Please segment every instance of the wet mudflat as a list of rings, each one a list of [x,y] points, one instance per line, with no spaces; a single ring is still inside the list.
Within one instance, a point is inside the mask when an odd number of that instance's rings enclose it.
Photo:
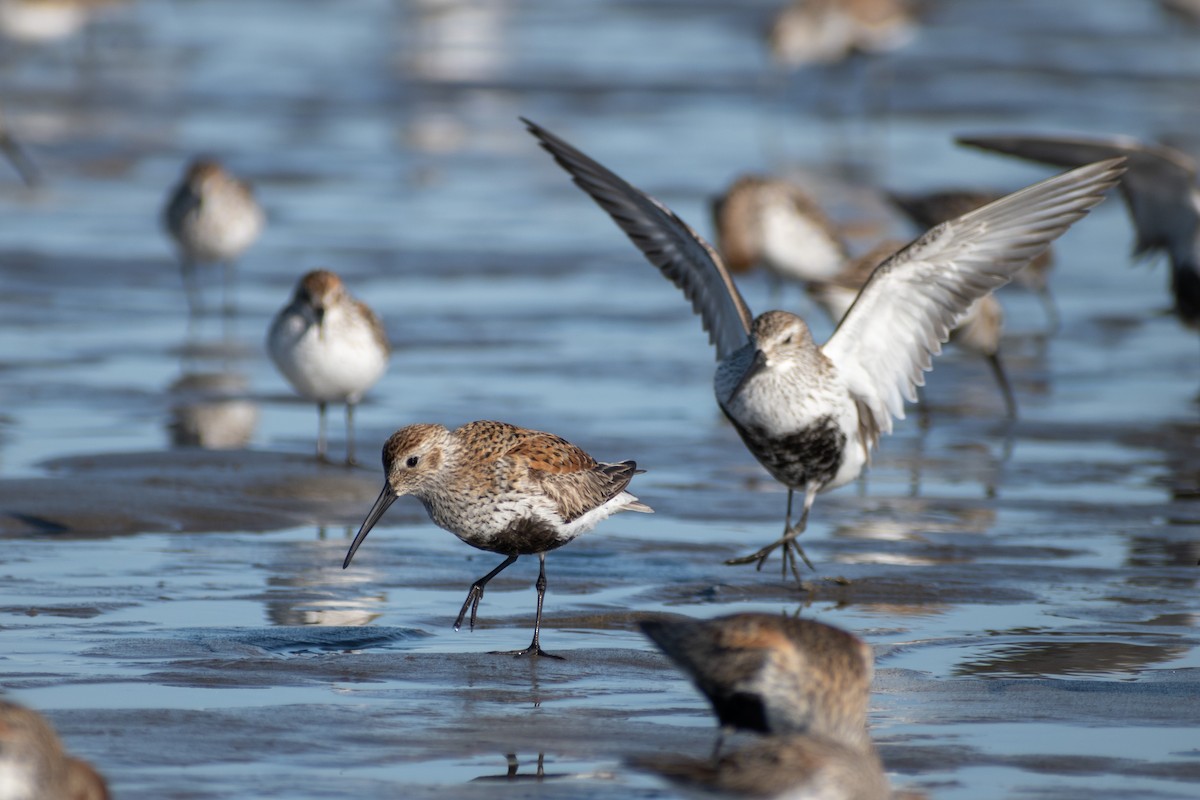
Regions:
[[[985,364],[949,349],[929,378],[925,417],[914,411],[881,446],[867,479],[819,498],[803,539],[818,568],[803,584],[720,562],[761,546],[779,531],[786,495],[750,457],[711,399],[712,352],[686,304],[521,130],[517,114],[547,125],[659,197],[707,234],[707,198],[745,169],[793,170],[824,187],[837,215],[864,239],[904,229],[863,186],[916,190],[957,183],[1016,189],[1048,171],[953,147],[953,134],[1005,128],[1119,132],[1195,145],[1196,35],[1136,0],[933,3],[920,38],[867,76],[886,85],[887,117],[872,124],[831,113],[855,105],[852,73],[772,74],[759,39],[775,3],[397,3],[372,0],[306,5],[233,1],[123,5],[75,41],[0,52],[0,104],[47,176],[34,192],[0,169],[0,681],[6,696],[47,712],[71,749],[106,772],[116,797],[672,797],[672,790],[625,765],[635,755],[708,752],[714,733],[704,702],[634,629],[644,614],[716,615],[749,610],[805,615],[855,631],[877,648],[872,728],[894,783],[942,797],[1190,797],[1199,778],[1197,580],[1200,575],[1200,342],[1169,315],[1165,270],[1129,266],[1130,230],[1121,206],[1108,202],[1063,238],[1053,279],[1064,328],[1049,338],[1034,297],[1005,289],[1006,358],[1022,417],[1009,424]],[[619,516],[549,557],[544,646],[567,660],[529,663],[487,653],[526,645],[533,616],[535,560],[522,560],[490,584],[475,632],[450,628],[470,582],[499,563],[431,525],[415,500],[395,504],[345,572],[340,560],[383,481],[375,453],[392,429],[418,420],[455,424],[488,417],[557,432],[604,460],[635,458],[646,470],[633,489],[657,514]],[[305,269],[330,266],[382,315],[395,350],[391,369],[359,410],[360,468],[314,462],[315,409],[293,398],[262,350],[266,327]],[[184,160],[203,150],[253,179],[271,222],[238,271],[236,314],[188,317],[179,276],[155,215]],[[809,317],[819,339],[830,327],[794,286],[779,302]],[[752,308],[768,308],[768,283],[756,273],[741,280]],[[219,274],[204,275],[207,301],[220,304]],[[335,457],[343,443],[338,410],[330,416]]]

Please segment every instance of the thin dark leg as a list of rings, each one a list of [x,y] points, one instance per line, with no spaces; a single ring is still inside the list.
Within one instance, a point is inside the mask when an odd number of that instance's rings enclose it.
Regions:
[[[181,261],[181,272],[190,314],[195,315],[199,314],[203,311],[196,272],[196,262],[184,256]]]
[[[354,456],[354,403],[347,403],[346,408],[346,433],[347,437],[346,466],[353,466],[357,463]]]
[[[318,402],[318,409],[319,420],[318,429],[317,452],[317,457],[319,461],[327,461],[326,448],[326,413],[327,407],[325,402]]]
[[[478,605],[483,596],[486,585],[490,580],[517,560],[518,555],[511,555],[497,567],[475,582],[471,586],[466,599],[454,624],[454,630],[459,630],[469,607],[470,609],[470,629],[473,630],[476,620]]]
[[[1014,421],[1017,417],[1017,407],[1014,395],[998,352],[986,356],[1002,394],[1005,404],[1007,418]]]
[[[1048,286],[1042,286],[1037,292],[1046,316],[1047,322],[1047,334],[1052,335],[1058,333],[1061,328],[1061,317],[1055,299]]]
[[[533,637],[530,646],[523,650],[499,652],[494,654],[501,654],[519,656],[529,655],[537,657],[547,657],[562,660],[562,657],[550,654],[541,649],[539,640],[544,598],[547,583],[545,573],[545,553],[539,553],[540,566],[538,579],[536,583],[537,595],[537,604]]]
[[[917,399],[919,422],[919,428],[922,430],[928,430],[931,425],[931,413],[929,403],[927,399],[924,385],[920,385],[915,388]]]

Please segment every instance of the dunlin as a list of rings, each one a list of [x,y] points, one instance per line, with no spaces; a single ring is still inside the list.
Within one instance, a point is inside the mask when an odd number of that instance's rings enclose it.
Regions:
[[[736,179],[723,194],[712,203],[712,211],[718,248],[728,270],[733,273],[745,272],[761,264],[772,278],[772,296],[778,297],[783,281],[832,280],[850,257],[840,234],[815,201],[795,184],[785,180],[761,175],[744,175]]]
[[[889,193],[888,198],[899,209],[922,231],[960,216],[1001,198],[1003,193],[969,190],[946,189],[922,194]],[[1049,247],[1014,276],[1013,283],[1035,293],[1043,305],[1049,330],[1054,333],[1060,326],[1060,319],[1057,307],[1049,287],[1049,274],[1054,265],[1053,249]]]
[[[670,618],[647,620],[639,624],[645,634],[686,673],[709,700],[725,735],[736,728],[769,734],[807,734],[861,750],[872,748],[865,719],[873,670],[873,653],[867,644],[849,632],[815,621],[747,612],[709,620]]]
[[[642,629],[690,678],[711,703],[723,730],[710,759],[662,756],[640,758],[634,763],[684,788],[705,790],[725,795],[758,797],[887,798],[888,783],[867,728],[867,709],[874,662],[870,647],[854,635],[819,622],[749,612],[709,620],[659,619],[641,622]],[[769,735],[718,759],[724,736],[736,728]]]
[[[453,627],[458,631],[469,609],[472,630],[487,583],[523,555],[538,555],[537,608],[531,646],[512,655],[547,656],[538,642],[546,584],[544,555],[578,537],[612,514],[622,511],[653,512],[625,489],[638,471],[634,460],[614,464],[598,462],[581,449],[555,435],[493,421],[475,421],[452,431],[435,424],[413,424],[394,433],[383,446],[383,462],[387,482],[347,552],[342,568],[348,567],[357,549],[388,507],[401,495],[414,495],[423,503],[432,521],[473,547],[506,556],[503,563],[472,584]]]
[[[794,0],[777,15],[769,30],[769,48],[776,62],[792,68],[810,64],[839,62],[853,55],[886,52],[904,45],[914,37],[917,23],[908,3],[903,0]]]
[[[1144,143],[1129,137],[1088,137],[1024,135],[960,136],[959,143],[1053,165],[1072,166],[1103,158],[1126,157],[1128,170],[1120,181],[1120,190],[1136,231],[1135,257],[1147,257],[1166,252],[1171,266],[1171,288],[1174,298],[1174,312],[1185,325],[1200,328],[1200,189],[1196,186],[1197,164],[1185,154],[1167,146]]]
[[[9,701],[0,700],[0,797],[4,800],[107,800],[109,795],[103,778],[86,762],[68,755],[50,724],[38,713]]]
[[[321,460],[326,458],[326,407],[328,403],[346,403],[347,450],[346,464],[354,464],[353,412],[355,406],[384,373],[389,359],[390,349],[383,326],[370,307],[350,296],[338,275],[328,270],[313,270],[302,277],[290,302],[276,316],[268,333],[267,348],[275,365],[298,393],[318,404],[319,420],[317,455]]]
[[[230,310],[234,262],[256,241],[265,223],[265,216],[248,184],[232,175],[217,161],[207,158],[196,158],[187,168],[181,181],[170,194],[163,212],[163,224],[179,249],[182,271],[190,307],[196,311],[200,307],[197,281],[195,272],[198,264],[219,263],[224,266],[225,307]]]
[[[1121,174],[1121,158],[1091,165],[1042,182],[929,231],[878,268],[830,339],[818,348],[804,320],[786,311],[769,311],[754,319],[717,252],[669,209],[553,134],[526,120],[529,129],[583,190],[608,212],[646,257],[683,291],[701,317],[720,359],[713,384],[718,403],[749,449],[772,476],[788,487],[788,506],[783,537],[755,553],[728,563],[763,563],[769,554],[782,545],[784,568],[798,575],[792,551],[812,565],[796,544],[817,493],[843,485],[860,475],[880,434],[891,432],[893,418],[903,418],[903,400],[910,400],[957,319],[975,301],[1001,285],[1100,200]],[[797,525],[790,523],[794,491],[804,491],[804,509]]]
[[[985,358],[991,367],[1004,401],[1008,418],[1015,419],[1017,415],[1017,404],[1000,356],[1000,345],[1004,319],[1002,306],[991,293],[974,301],[958,320],[950,334],[950,341]],[[843,318],[876,268],[903,248],[906,243],[896,240],[886,240],[858,258],[847,262],[841,273],[834,280],[809,283],[807,290],[818,302],[836,325]]]

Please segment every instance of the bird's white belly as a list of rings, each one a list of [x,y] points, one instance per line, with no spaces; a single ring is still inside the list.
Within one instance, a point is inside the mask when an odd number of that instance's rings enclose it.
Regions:
[[[763,465],[779,480],[787,485],[797,486],[810,480],[819,480],[822,491],[850,482],[858,477],[867,460],[860,433],[858,409],[845,388],[838,381],[806,384],[795,375],[765,369],[749,379],[735,395],[717,396],[724,410],[744,432],[743,437],[757,440],[761,445],[757,448],[747,439],[747,445]],[[808,467],[787,455],[788,451],[816,449],[823,450],[833,446],[833,438],[843,438],[836,467],[831,473],[812,464]],[[716,384],[728,383],[728,376],[723,382],[719,376]],[[818,462],[828,466],[827,456]]]
[[[261,231],[263,224],[261,213],[256,209],[244,207],[222,211],[214,204],[213,208],[200,210],[189,215],[180,227],[180,242],[189,257],[202,263],[231,261],[239,257],[256,239]]]
[[[269,344],[272,358],[280,370],[299,394],[318,402],[357,402],[363,393],[377,382],[386,368],[387,356],[374,340],[371,331],[366,325],[349,327],[333,331],[309,324],[297,314],[281,318],[272,331]]]
[[[845,257],[838,241],[814,221],[790,211],[769,207],[764,209],[762,219],[764,260],[771,270],[787,278],[802,281],[815,281],[828,280],[835,276],[842,267]]]

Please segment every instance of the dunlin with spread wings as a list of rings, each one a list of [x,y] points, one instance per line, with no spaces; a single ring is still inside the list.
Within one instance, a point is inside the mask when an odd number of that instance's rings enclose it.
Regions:
[[[880,435],[891,431],[893,418],[904,418],[904,400],[914,401],[914,393],[958,319],[974,301],[1010,280],[1012,275],[1100,201],[1122,174],[1122,158],[1085,166],[1034,185],[930,230],[877,268],[827,343],[818,347],[801,317],[778,309],[753,317],[719,256],[709,244],[666,207],[544,128],[524,119],[529,130],[584,191],[603,207],[651,263],[686,294],[715,345],[719,362],[714,379],[716,400],[751,452],[773,477],[789,488],[783,537],[751,555],[727,563],[763,563],[769,554],[782,545],[784,568],[799,577],[795,555],[810,563],[796,542],[817,494],[857,479]],[[804,492],[804,507],[798,524],[791,523],[793,493]]]

